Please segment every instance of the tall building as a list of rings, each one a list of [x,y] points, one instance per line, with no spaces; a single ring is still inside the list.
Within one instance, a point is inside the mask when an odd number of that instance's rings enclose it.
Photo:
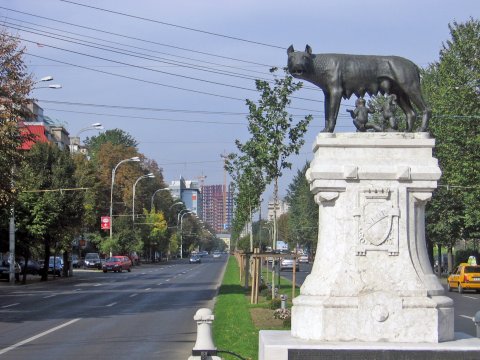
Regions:
[[[202,187],[203,207],[203,220],[218,234],[230,232],[233,215],[233,195],[230,187],[224,191],[224,185],[206,185]]]
[[[172,181],[169,187],[171,194],[174,199],[178,199],[182,201],[185,205],[185,207],[194,213],[200,218],[203,218],[202,209],[202,196],[199,185],[198,181],[194,180],[186,180],[181,176],[180,179],[175,181]]]
[[[32,139],[24,142],[21,146],[21,150],[29,150],[36,142],[51,142],[56,144],[62,150],[69,147],[70,142],[69,139],[69,134],[63,125],[56,124],[48,117],[43,115],[43,110],[39,105],[32,101],[27,107],[31,114],[30,118],[26,119],[19,123],[20,131],[26,134],[32,135]]]
[[[276,217],[277,219],[282,215],[287,213],[289,208],[288,204],[284,201],[280,199],[277,200],[276,213]],[[268,203],[268,216],[267,214],[268,221],[273,221],[274,217],[274,201],[272,198]]]

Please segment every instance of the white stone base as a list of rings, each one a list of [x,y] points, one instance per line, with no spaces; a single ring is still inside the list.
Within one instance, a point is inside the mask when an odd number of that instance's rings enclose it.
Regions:
[[[444,289],[432,271],[425,242],[425,206],[436,187],[441,174],[437,160],[432,155],[435,141],[426,134],[412,133],[320,133],[313,146],[314,156],[306,175],[319,208],[319,228],[316,255],[311,272],[302,285],[299,297],[293,299],[291,335],[306,340],[418,343],[451,341],[454,337],[454,316],[453,301],[444,295]]]
[[[259,334],[259,360],[288,360],[288,349],[339,350],[378,350],[379,352],[387,350],[416,351],[475,352],[480,351],[480,339],[472,337],[463,333],[455,333],[455,340],[439,343],[402,343],[380,342],[335,342],[304,340],[291,335],[289,331],[270,331],[262,330]],[[477,357],[466,357],[469,359],[474,359]],[[456,356],[457,359],[464,358]]]

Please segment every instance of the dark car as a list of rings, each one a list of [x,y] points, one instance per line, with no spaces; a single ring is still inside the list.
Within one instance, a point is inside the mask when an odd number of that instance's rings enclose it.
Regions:
[[[25,259],[21,257],[18,261],[22,269],[22,273],[24,270],[27,274],[36,275],[37,275],[41,273],[41,268],[40,263],[35,260],[31,259],[29,259],[26,266],[25,265]]]
[[[197,263],[197,264],[201,263],[201,257],[197,255],[192,255],[191,257],[190,255],[189,262],[190,264]]]
[[[0,278],[9,280],[10,276],[10,264],[8,261],[2,260],[0,264]],[[15,263],[15,280],[19,282],[20,277],[21,267],[16,261]]]
[[[129,273],[131,271],[132,263],[128,256],[113,256],[111,257],[106,259],[105,262],[102,267],[103,272],[113,271],[114,272],[121,272],[126,269]]]
[[[102,267],[102,263],[100,257],[98,253],[87,253],[84,259],[84,260],[83,264],[84,268],[92,268],[101,269]]]

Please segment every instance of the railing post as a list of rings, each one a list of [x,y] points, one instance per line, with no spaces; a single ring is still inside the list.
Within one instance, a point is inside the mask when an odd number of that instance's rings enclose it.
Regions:
[[[475,324],[476,328],[476,335],[479,339],[480,337],[480,311],[478,311],[472,319]]]
[[[192,356],[189,357],[188,360],[221,360],[221,358],[216,356],[217,350],[213,342],[211,329],[211,325],[214,319],[214,315],[213,315],[211,310],[207,308],[201,308],[195,313],[194,319],[197,323],[197,337],[196,342],[192,350]]]

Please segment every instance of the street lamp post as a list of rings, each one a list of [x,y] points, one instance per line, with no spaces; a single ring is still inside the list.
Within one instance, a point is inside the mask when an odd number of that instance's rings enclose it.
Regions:
[[[79,130],[75,136],[76,137],[70,137],[70,150],[72,153],[77,151],[80,145],[80,134],[85,131],[92,130],[103,130],[104,128],[102,124],[100,123],[94,123],[92,124]],[[77,148],[74,147],[77,146]]]
[[[180,218],[180,256],[182,260],[183,258],[183,217],[188,214],[192,214],[192,212],[188,210],[186,211],[188,212],[183,213]]]
[[[168,188],[163,188],[156,190],[153,194],[151,198],[151,203],[150,212],[153,208],[153,206],[154,198],[157,192],[161,191],[165,191],[170,189]]]
[[[115,176],[116,170],[122,163],[131,161],[135,162],[139,162],[141,158],[137,157],[132,157],[132,158],[121,160],[112,170],[111,193],[110,196],[110,213],[109,211],[110,219],[110,239],[112,239],[113,229],[113,191]]]
[[[153,178],[156,176],[152,173],[150,173],[139,177],[135,182],[133,186],[133,190],[132,207],[132,220],[134,224],[135,216],[135,191],[137,183],[142,179],[147,178]]]
[[[33,90],[46,88],[57,89],[63,88],[62,87],[62,85],[58,84],[53,84],[49,85],[36,87],[35,86],[31,89]],[[52,81],[54,78],[51,76],[44,76],[46,77],[42,77],[39,81],[35,82],[35,84]]]
[[[179,201],[180,202],[177,202],[171,205],[169,209],[170,210],[175,206],[179,205],[183,205],[183,202]]]

